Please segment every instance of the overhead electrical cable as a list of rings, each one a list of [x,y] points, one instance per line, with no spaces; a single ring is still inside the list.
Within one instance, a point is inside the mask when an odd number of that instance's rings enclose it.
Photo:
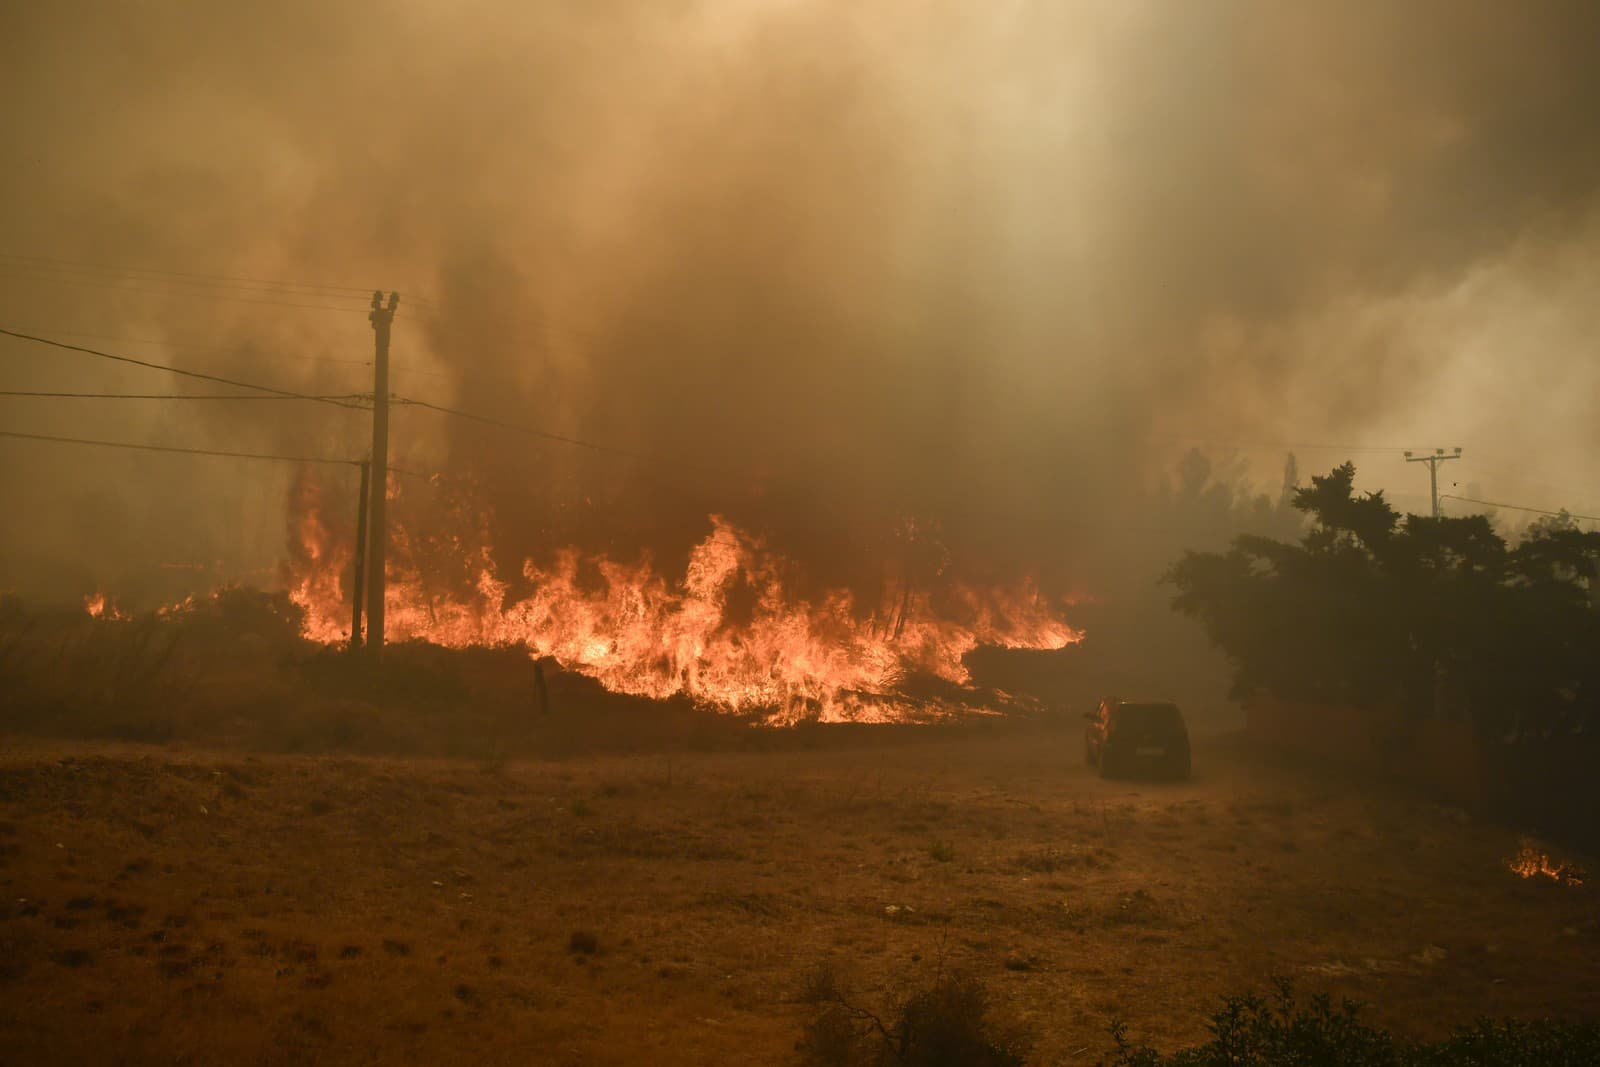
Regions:
[[[1298,449],[1305,451],[1326,451],[1360,453],[1402,453],[1408,450],[1401,446],[1365,446],[1296,442],[1274,442],[1221,440],[1198,434],[1185,434],[1152,432],[1145,435],[1153,438],[1194,442],[1211,445],[1240,448]]]
[[[0,252],[0,259],[42,265],[50,268],[122,274],[147,274],[207,281],[216,281],[274,287],[341,292],[364,298],[371,290],[367,287],[332,285],[317,283],[300,283],[233,275],[171,270],[123,265],[102,264],[56,257],[37,256],[8,252]]]
[[[303,400],[322,401],[340,400],[361,401],[366,399],[367,394],[352,394],[299,396],[257,393],[235,394],[132,393],[0,390],[0,397],[16,398],[65,399],[93,399],[242,401],[299,401]]]
[[[667,471],[663,458],[615,446],[607,445],[555,433],[485,415],[398,395],[390,394],[392,404],[421,408],[463,419],[471,422],[631,460],[640,464],[647,470],[638,472],[647,481],[705,501],[713,500],[713,493],[682,480],[679,476],[688,469],[722,479],[728,472],[712,470],[698,463],[678,464]]]
[[[634,459],[645,460],[649,458],[640,453],[618,447],[601,444],[538,429],[496,418],[394,394],[390,398],[393,403],[426,409],[471,421],[573,446]]]
[[[391,374],[402,374],[441,379],[451,379],[455,377],[452,373],[422,369],[413,365],[401,364],[391,364],[389,370]]]
[[[373,359],[310,355],[267,349],[218,347],[217,345],[164,339],[132,337],[49,327],[27,330],[35,335],[44,334],[132,344],[147,345],[173,349],[183,349],[219,355],[291,360],[368,368],[373,366]],[[423,369],[411,364],[390,363],[390,372],[446,379],[453,377],[450,373]]]
[[[48,278],[13,272],[0,267],[0,273],[27,281],[92,287],[127,293],[183,297],[187,298],[199,295],[175,290],[125,285],[109,280],[93,280],[85,278]],[[344,306],[321,304],[301,303],[212,292],[205,295],[213,299],[245,303],[337,312],[346,314],[365,313],[368,308],[355,304]]]
[[[179,277],[145,276],[118,270],[100,270],[18,264],[0,258],[0,268],[14,274],[37,277],[43,280],[89,279],[94,281],[131,282],[139,284],[177,287],[178,291],[193,289],[216,290],[306,298],[360,302],[367,298],[359,295],[281,285],[254,285],[217,280],[211,281]]]
[[[1516,505],[1493,502],[1451,494],[1440,493],[1440,499],[1451,499],[1489,507],[1535,513],[1550,516],[1556,516],[1567,515],[1569,518],[1600,522],[1600,516],[1593,516],[1574,513],[1563,510],[1559,511]]]
[[[345,357],[319,356],[249,348],[225,348],[215,345],[151,338],[130,337],[48,327],[31,329],[30,333],[83,338],[94,340],[155,346],[173,349],[184,349],[221,355],[235,355],[256,358],[291,359],[300,361],[371,367],[373,360]]]
[[[459,480],[442,471],[426,472],[400,467],[390,464],[387,469],[391,474],[420,479],[437,488],[444,481]],[[697,543],[715,543],[737,548],[759,549],[765,544],[760,539],[752,538],[747,542],[734,541],[713,537],[708,537]]]
[[[147,275],[153,281],[161,279],[180,279],[203,284],[224,284],[312,296],[367,300],[373,290],[372,286],[351,286],[304,282],[295,282],[235,275],[92,263],[78,260],[0,252],[0,262],[20,268],[61,272],[124,276]],[[414,294],[408,295],[408,302],[432,306],[432,299]]]
[[[86,354],[114,361],[221,384],[357,410],[366,410],[366,405],[343,400],[324,397],[186,369],[112,353],[0,327],[0,334],[22,340]]]
[[[331,465],[359,465],[360,461],[328,457],[313,457],[266,453],[258,453],[155,445],[127,442],[29,433],[14,431],[0,430],[0,437],[58,443],[152,452],[198,455],[203,456]]]

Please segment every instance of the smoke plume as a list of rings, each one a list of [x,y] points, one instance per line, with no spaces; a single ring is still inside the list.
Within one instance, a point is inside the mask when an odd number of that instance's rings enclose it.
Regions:
[[[1585,1],[1380,3],[743,0],[332,4],[24,4],[2,17],[8,164],[0,173],[0,326],[294,390],[341,394],[371,390],[365,289],[400,290],[392,388],[399,394],[599,446],[593,449],[402,405],[393,414],[393,462],[439,482],[396,476],[401,512],[469,506],[510,562],[570,543],[620,555],[682,553],[717,512],[809,564],[812,580],[870,586],[888,568],[956,569],[975,579],[1037,573],[1059,590],[1093,591],[1100,562],[1129,548],[1118,531],[1181,447],[1235,449],[1272,480],[1289,446],[1465,446],[1476,477],[1506,497],[1573,507],[1596,476],[1592,340],[1600,323],[1600,145],[1591,104],[1600,97],[1600,9]],[[39,595],[80,595],[101,584],[155,595],[193,574],[237,578],[278,559],[295,467],[1,440],[0,492],[10,501],[0,585]],[[321,404],[4,400],[0,429],[300,456],[360,457],[369,432],[363,415]],[[216,392],[214,386],[0,338],[7,389]],[[354,471],[334,467],[323,497],[354,501]],[[1363,469],[1399,483],[1416,475],[1386,455]],[[1349,458],[1337,448],[1302,457],[1313,466]]]

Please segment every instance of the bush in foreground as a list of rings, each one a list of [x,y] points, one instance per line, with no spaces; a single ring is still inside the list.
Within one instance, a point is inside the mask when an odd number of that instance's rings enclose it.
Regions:
[[[1389,1032],[1362,1022],[1358,1003],[1345,999],[1336,1008],[1326,995],[1313,996],[1306,1005],[1297,1000],[1288,981],[1279,979],[1271,1000],[1255,995],[1227,996],[1207,1027],[1214,1037],[1209,1042],[1164,1056],[1149,1048],[1129,1043],[1124,1025],[1115,1021],[1110,1028],[1118,1050],[1109,1067],[1415,1067],[1582,1067],[1600,1062],[1600,1025],[1547,1021],[1529,1022],[1480,1020],[1471,1027],[1460,1028],[1443,1041],[1413,1044],[1396,1041]]]
[[[988,991],[974,976],[939,974],[930,985],[907,995],[881,1016],[845,995],[838,987],[832,971],[824,964],[806,976],[801,997],[817,1006],[816,1016],[807,1023],[796,1047],[803,1064],[816,1067],[1022,1067],[1027,1049],[1021,1035],[1003,1030],[990,1019]]]

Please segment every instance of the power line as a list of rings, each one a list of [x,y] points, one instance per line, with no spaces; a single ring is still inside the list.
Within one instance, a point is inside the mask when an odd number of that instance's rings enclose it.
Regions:
[[[0,334],[23,340],[86,354],[115,361],[231,386],[358,410],[365,410],[364,405],[292,391],[185,369],[111,353],[0,327]]]
[[[288,359],[309,362],[368,368],[373,365],[373,360],[360,358],[307,355],[296,353],[248,348],[224,348],[215,345],[153,338],[143,338],[103,334],[65,329],[43,328],[35,332],[55,335],[188,350],[226,356],[242,356],[254,358]],[[411,364],[391,364],[391,372],[445,379],[453,377],[450,373],[426,370]]]
[[[121,292],[184,297],[196,295],[178,290],[140,287],[125,285],[109,280],[92,280],[87,278],[43,277],[21,273],[0,266],[0,273],[27,281],[93,287]],[[286,301],[231,295],[214,292],[207,294],[213,299],[247,303],[336,312],[347,314],[366,311],[360,305],[340,306],[325,304],[298,303]]]
[[[252,393],[246,394],[123,393],[66,392],[10,390],[0,390],[0,397],[19,398],[163,400],[278,401],[312,400],[317,401],[346,400],[357,401],[365,399],[366,394],[321,395],[303,397],[288,395]]]
[[[214,345],[153,338],[144,338],[102,334],[84,331],[43,327],[34,332],[104,341],[156,346],[175,349],[184,349],[215,354],[290,359],[304,361],[370,367],[372,361],[356,358],[306,355],[295,353],[261,350],[250,348],[225,348]]]
[[[1401,446],[1361,446],[1295,442],[1261,442],[1222,440],[1207,437],[1203,435],[1150,432],[1147,436],[1160,439],[1198,442],[1204,444],[1241,448],[1295,449],[1305,451],[1325,451],[1359,453],[1402,453],[1407,450]]]
[[[705,490],[684,481],[677,476],[687,469],[721,478],[728,472],[713,470],[700,464],[682,463],[672,466],[669,474],[662,458],[615,446],[607,445],[550,432],[492,417],[392,394],[391,401],[397,404],[419,407],[485,425],[631,460],[641,464],[646,469],[636,472],[638,476],[653,484],[670,488],[686,496],[710,502],[714,496]]]
[[[38,434],[0,430],[0,437],[153,452],[186,454],[219,457],[334,465],[358,465],[360,461],[325,457],[313,457],[177,447]]]
[[[641,460],[649,458],[641,454],[618,447],[601,444],[545,431],[495,418],[394,394],[391,398],[395,403],[422,408],[483,424],[513,431],[540,438],[600,452]]]
[[[317,289],[296,287],[291,284],[245,284],[219,280],[215,281],[178,277],[146,276],[129,273],[125,270],[63,267],[13,263],[0,258],[0,267],[12,273],[53,281],[79,278],[113,282],[128,281],[144,284],[206,290],[217,289],[238,292],[266,294],[315,299],[360,301],[360,296]]]
[[[168,270],[156,268],[107,265],[68,259],[0,252],[0,260],[16,261],[18,265],[37,264],[34,268],[69,273],[93,273],[123,276],[134,275],[151,275],[153,280],[160,278],[185,279],[208,284],[229,283],[285,292],[295,292],[301,295],[328,295],[337,298],[358,298],[365,301],[373,289],[369,286],[349,286],[294,282],[222,274]],[[412,302],[432,305],[433,300],[413,295],[407,298]],[[350,297],[338,297],[334,294],[350,294]]]
[[[411,364],[391,364],[390,369],[391,373],[398,373],[438,379],[451,379],[455,376],[447,372],[425,370]],[[371,366],[370,362],[365,365]]]
[[[1493,502],[1451,494],[1439,494],[1440,499],[1451,499],[1490,507],[1534,513],[1552,516],[1568,515],[1569,518],[1600,522],[1600,516],[1592,516],[1573,513],[1564,510],[1559,511]]]
[[[453,476],[443,471],[426,472],[395,466],[391,464],[388,468],[388,473],[422,480],[437,489],[445,481],[460,481],[459,477]],[[713,537],[707,537],[696,543],[715,543],[737,548],[747,548],[754,549],[758,547],[753,538],[750,543],[734,541]]]
[[[124,274],[147,274],[210,281],[218,281],[278,287],[346,292],[365,299],[370,290],[366,287],[327,285],[316,283],[293,283],[276,280],[197,272],[188,272],[121,265],[96,264],[84,261],[6,252],[0,252],[0,259],[45,265],[52,269],[65,269]]]

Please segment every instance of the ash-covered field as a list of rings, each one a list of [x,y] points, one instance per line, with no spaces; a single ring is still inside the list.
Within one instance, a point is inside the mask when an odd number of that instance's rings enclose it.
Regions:
[[[1270,976],[1372,1003],[1371,1017],[1406,1035],[1432,1035],[1479,1015],[1600,1017],[1593,962],[1600,943],[1593,888],[1519,877],[1507,864],[1525,842],[1455,811],[1368,784],[1269,763],[1226,736],[1200,741],[1192,783],[1103,782],[1084,768],[1076,723],[886,731],[876,738],[818,728],[747,748],[521,760],[308,756],[11,738],[0,752],[0,1014],[7,1063],[763,1063],[788,1061],[813,1007],[804,1002],[810,975],[826,963],[853,1002],[880,1012],[940,971],[972,973],[988,987],[995,1019],[1028,1031],[1034,1063],[1089,1063],[1110,1050],[1109,1019],[1162,1049],[1197,1041],[1220,994],[1266,989]]]

